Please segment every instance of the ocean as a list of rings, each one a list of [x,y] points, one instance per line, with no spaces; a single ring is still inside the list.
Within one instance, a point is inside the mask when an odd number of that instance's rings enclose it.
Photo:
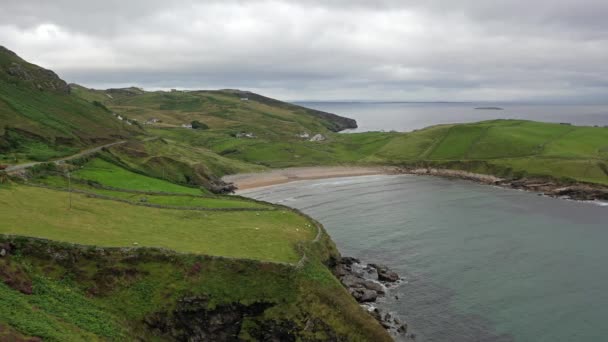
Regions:
[[[608,105],[579,105],[524,104],[512,103],[418,103],[396,102],[295,102],[296,104],[348,117],[357,120],[359,128],[344,132],[385,131],[393,130],[406,132],[438,124],[472,122],[496,119],[524,119],[529,120],[591,126],[608,126]],[[487,109],[474,109],[480,107],[495,107],[502,108],[502,110]]]
[[[298,208],[322,222],[343,254],[360,258],[365,262],[385,263],[407,279],[377,306],[398,314],[409,323],[410,333],[416,334],[416,341],[467,342],[473,341],[568,342],[608,340],[608,266],[608,205],[600,203],[586,203],[543,197],[533,193],[493,187],[460,180],[407,175],[385,175],[303,181],[245,191],[243,195]],[[608,126],[608,105],[559,105],[480,103],[413,103],[301,102],[297,104],[357,119],[360,128],[346,132],[382,131],[410,131],[437,124],[511,118],[551,122],[566,122],[578,125]],[[474,109],[477,107],[500,107],[504,110]]]
[[[243,195],[300,209],[321,222],[335,241],[343,255],[361,258],[365,262],[384,263],[396,271],[407,280],[377,305],[381,308],[396,313],[406,320],[417,341],[527,341],[544,342],[605,341],[608,334],[608,268],[605,263],[608,258],[608,206],[543,197],[533,193],[493,187],[460,180],[408,175],[380,175],[303,181],[244,191]]]

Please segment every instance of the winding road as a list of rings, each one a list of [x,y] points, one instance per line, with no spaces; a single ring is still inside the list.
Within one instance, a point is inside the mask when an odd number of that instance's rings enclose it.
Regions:
[[[66,157],[50,161],[37,162],[33,162],[8,166],[4,171],[7,173],[12,173],[27,169],[34,166],[42,164],[53,163],[57,164],[89,155],[98,152],[104,148],[105,148],[125,143],[127,140],[122,140],[111,143],[84,150],[76,154]]]

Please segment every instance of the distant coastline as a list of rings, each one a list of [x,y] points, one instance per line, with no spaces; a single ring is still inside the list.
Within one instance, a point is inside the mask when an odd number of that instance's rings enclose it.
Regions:
[[[480,110],[503,110],[503,108],[499,107],[493,107],[489,106],[491,107],[477,107],[473,109]]]

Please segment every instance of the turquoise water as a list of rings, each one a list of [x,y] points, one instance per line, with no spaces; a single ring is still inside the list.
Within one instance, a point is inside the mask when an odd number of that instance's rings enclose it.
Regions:
[[[399,314],[407,320],[420,341],[608,341],[608,266],[608,206],[541,197],[535,194],[480,185],[468,182],[421,176],[400,175],[395,176],[370,176],[296,182],[266,188],[244,191],[243,195],[291,206],[302,210],[322,222],[344,255],[356,256],[368,262],[380,262],[390,266],[406,277],[406,282],[398,288],[380,305]]]

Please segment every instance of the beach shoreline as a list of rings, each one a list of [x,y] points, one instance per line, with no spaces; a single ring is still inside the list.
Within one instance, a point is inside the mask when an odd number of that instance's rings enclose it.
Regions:
[[[349,166],[314,166],[312,167],[299,167],[279,169],[275,169],[263,172],[238,174],[226,176],[221,179],[225,182],[232,183],[240,190],[245,190],[275,185],[287,183],[295,181],[359,176],[396,174],[400,173],[398,167],[386,166],[373,166],[369,167]]]
[[[608,187],[599,184],[577,183],[562,183],[551,179],[537,178],[507,179],[491,175],[474,173],[460,170],[433,168],[414,168],[391,166],[315,166],[311,167],[301,167],[278,169],[262,172],[231,175],[224,177],[223,181],[234,184],[239,191],[247,190],[304,180],[324,179],[346,177],[378,175],[394,175],[405,174],[423,176],[430,176],[466,180],[481,184],[497,186],[505,188],[523,190],[537,193],[552,197],[583,201],[608,201]]]

